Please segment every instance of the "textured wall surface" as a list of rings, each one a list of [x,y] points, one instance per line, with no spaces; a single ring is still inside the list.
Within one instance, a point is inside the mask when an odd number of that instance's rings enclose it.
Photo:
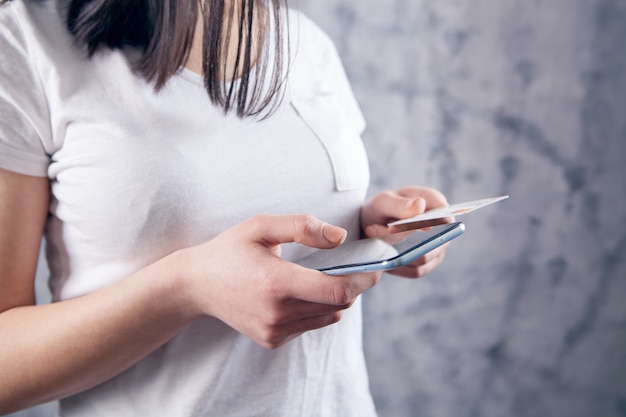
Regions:
[[[626,0],[300,0],[300,6],[334,38],[369,124],[364,140],[372,160],[373,191],[415,183],[432,185],[444,191],[451,202],[510,193],[510,200],[458,219],[466,222],[468,231],[451,246],[445,264],[431,276],[415,282],[389,276],[366,296],[366,346],[373,392],[381,417],[525,417],[536,416],[601,417],[626,416],[626,111]],[[49,415],[49,406],[29,416]]]
[[[415,183],[439,187],[452,202],[510,193],[510,200],[463,217],[468,230],[449,250],[445,265],[429,277],[415,283],[390,276],[366,296],[366,344],[372,388],[381,417],[626,416],[626,84],[626,0],[363,0],[355,1],[317,0],[301,2],[301,7],[328,32],[336,42],[370,127],[364,138],[371,157],[375,190]]]

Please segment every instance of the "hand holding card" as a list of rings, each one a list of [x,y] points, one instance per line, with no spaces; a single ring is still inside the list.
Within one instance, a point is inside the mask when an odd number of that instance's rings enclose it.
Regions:
[[[392,222],[387,225],[388,227],[394,226],[405,225],[449,217],[462,215],[486,206],[508,198],[508,195],[471,201],[449,205],[450,206],[441,207],[427,211],[419,215],[413,217]]]

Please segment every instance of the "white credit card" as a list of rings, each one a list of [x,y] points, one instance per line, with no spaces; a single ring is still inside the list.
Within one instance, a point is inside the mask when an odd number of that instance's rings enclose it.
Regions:
[[[454,204],[429,210],[419,215],[410,218],[398,220],[388,224],[389,227],[393,226],[406,224],[428,220],[432,220],[452,216],[459,216],[508,198],[508,195],[489,198]]]

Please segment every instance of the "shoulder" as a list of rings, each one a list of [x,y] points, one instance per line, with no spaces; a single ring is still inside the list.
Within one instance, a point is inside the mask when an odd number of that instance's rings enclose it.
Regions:
[[[298,31],[298,34],[308,39],[316,39],[321,40],[326,43],[331,42],[328,36],[317,24],[301,11],[293,8],[289,8],[288,12],[288,21],[290,28]]]
[[[16,38],[22,38],[18,14],[20,7],[14,3],[22,3],[21,1],[13,2],[3,1],[5,2],[0,2],[0,42],[4,43]]]
[[[0,22],[15,27],[22,27],[27,30],[35,30],[40,29],[40,24],[46,24],[45,20],[59,20],[58,5],[57,1],[51,0],[0,0]]]
[[[63,31],[64,26],[57,2],[52,0],[13,0],[0,3],[0,43],[3,53],[13,53],[22,50],[35,50],[42,40],[52,40],[51,38],[58,37],[58,33]]]
[[[61,71],[71,71],[76,68],[77,62],[86,61],[86,55],[76,46],[70,33],[65,24],[64,9],[66,4],[65,0],[12,0],[3,2],[0,6],[0,74],[6,79],[16,81],[16,77],[28,77],[33,85],[45,89],[47,85],[46,81],[55,81],[59,79]],[[24,88],[27,84],[22,80]]]
[[[289,33],[291,45],[296,51],[304,50],[308,52],[322,53],[335,50],[335,46],[332,40],[323,30],[323,29],[301,11],[294,9],[289,9],[288,14]]]
[[[0,89],[0,112],[3,116],[0,120],[0,167],[29,175],[44,176],[47,161],[44,142],[49,138],[48,105],[42,86],[38,63],[44,49],[39,41],[45,34],[45,28],[37,24],[42,22],[40,11],[46,1],[14,0],[0,4]]]
[[[4,94],[13,90],[12,86],[16,84],[26,88],[34,78],[35,68],[33,61],[33,49],[36,48],[33,38],[34,27],[29,24],[29,17],[25,2],[21,0],[5,2],[0,5],[0,76],[9,82],[1,84],[0,91]]]
[[[45,41],[52,41],[51,28],[57,27],[60,22],[59,13],[53,13],[55,2],[43,0],[13,0],[0,3],[0,73],[3,79],[19,82],[25,87],[26,78],[37,78],[38,65],[50,48],[46,48]]]
[[[315,23],[301,12],[290,8],[288,21],[289,27],[289,38],[290,64],[288,82],[290,88],[291,102],[297,109],[315,103],[315,113],[324,108],[331,108],[321,104],[321,100],[336,100],[338,113],[329,117],[344,117],[353,126],[355,131],[361,133],[366,125],[351,87],[338,52],[332,39]]]
[[[289,39],[289,45],[292,75],[296,78],[300,78],[301,75],[306,75],[306,78],[328,79],[332,79],[343,75],[343,66],[340,58],[333,41],[317,24],[301,12],[290,8],[288,21]]]

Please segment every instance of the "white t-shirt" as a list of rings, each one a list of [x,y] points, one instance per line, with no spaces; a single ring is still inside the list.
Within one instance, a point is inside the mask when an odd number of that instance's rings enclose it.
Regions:
[[[276,114],[261,122],[224,115],[210,103],[199,75],[183,69],[158,93],[131,69],[131,51],[101,49],[91,60],[75,47],[64,23],[62,8],[54,1],[15,0],[0,7],[0,167],[20,173],[50,178],[52,195],[46,237],[51,289],[55,301],[67,300],[103,288],[179,248],[198,244],[258,213],[310,213],[326,221],[348,228],[352,237],[358,234],[358,214],[369,182],[368,162],[359,136],[365,125],[332,42],[312,22],[294,10],[289,12],[291,63],[287,93]],[[61,416],[291,416],[375,416],[362,350],[361,307],[358,301],[336,325],[307,333],[277,350],[267,351],[218,320],[209,317],[193,322],[173,339],[122,374],[90,390],[61,401]],[[283,247],[283,257],[293,260],[308,254],[311,249],[292,244]]]

